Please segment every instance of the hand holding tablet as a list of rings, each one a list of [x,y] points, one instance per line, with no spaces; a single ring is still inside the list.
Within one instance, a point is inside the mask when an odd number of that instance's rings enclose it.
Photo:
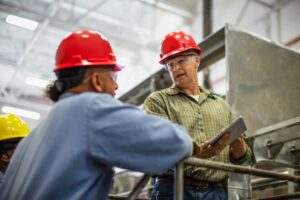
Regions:
[[[230,125],[225,128],[218,134],[207,142],[212,145],[212,146],[216,144],[218,141],[224,134],[229,133],[229,138],[225,144],[225,146],[230,144],[236,139],[243,133],[247,130],[246,126],[242,117],[243,116],[239,116],[238,118],[233,121]]]

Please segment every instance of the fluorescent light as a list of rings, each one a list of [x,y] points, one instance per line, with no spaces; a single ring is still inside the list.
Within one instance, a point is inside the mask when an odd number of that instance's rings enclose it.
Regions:
[[[36,21],[35,21],[28,19],[12,15],[8,15],[6,18],[6,22],[10,24],[24,28],[29,30],[33,30],[32,31],[36,29],[39,23]]]
[[[3,106],[1,110],[4,113],[10,113],[18,115],[24,117],[36,120],[39,120],[40,118],[40,113],[26,110],[12,107],[7,106]]]
[[[42,88],[46,88],[46,87],[49,83],[49,82],[45,80],[32,77],[27,77],[25,81],[26,83],[26,84],[39,87]]]

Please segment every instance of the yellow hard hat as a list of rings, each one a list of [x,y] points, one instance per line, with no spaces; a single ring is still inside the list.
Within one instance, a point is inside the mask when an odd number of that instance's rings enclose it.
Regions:
[[[21,118],[16,115],[12,114],[3,114],[5,115],[0,115],[0,141],[13,139],[22,138],[26,137],[30,131],[30,130],[28,126]]]

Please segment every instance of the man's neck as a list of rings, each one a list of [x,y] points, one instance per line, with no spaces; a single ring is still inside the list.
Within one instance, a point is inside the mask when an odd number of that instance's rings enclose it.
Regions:
[[[190,87],[184,88],[180,88],[178,87],[181,92],[185,93],[185,94],[190,96],[193,95],[200,95],[200,89],[198,85],[193,85]]]

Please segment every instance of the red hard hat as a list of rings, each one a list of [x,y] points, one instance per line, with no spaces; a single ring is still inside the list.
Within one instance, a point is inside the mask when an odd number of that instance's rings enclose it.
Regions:
[[[116,57],[110,45],[108,40],[102,34],[98,32],[86,30],[82,30],[80,31],[74,32],[65,37],[61,42],[56,52],[55,62],[55,67],[54,71],[70,68],[81,66],[88,66],[111,65],[115,65],[115,71],[120,71],[123,67],[116,63]]]
[[[160,64],[164,64],[164,61],[170,57],[182,52],[189,50],[195,50],[200,56],[201,50],[199,46],[198,46],[192,37],[192,36],[181,31],[175,31],[177,32],[168,33],[170,34],[166,35],[162,43],[161,48],[160,60],[159,62]]]

